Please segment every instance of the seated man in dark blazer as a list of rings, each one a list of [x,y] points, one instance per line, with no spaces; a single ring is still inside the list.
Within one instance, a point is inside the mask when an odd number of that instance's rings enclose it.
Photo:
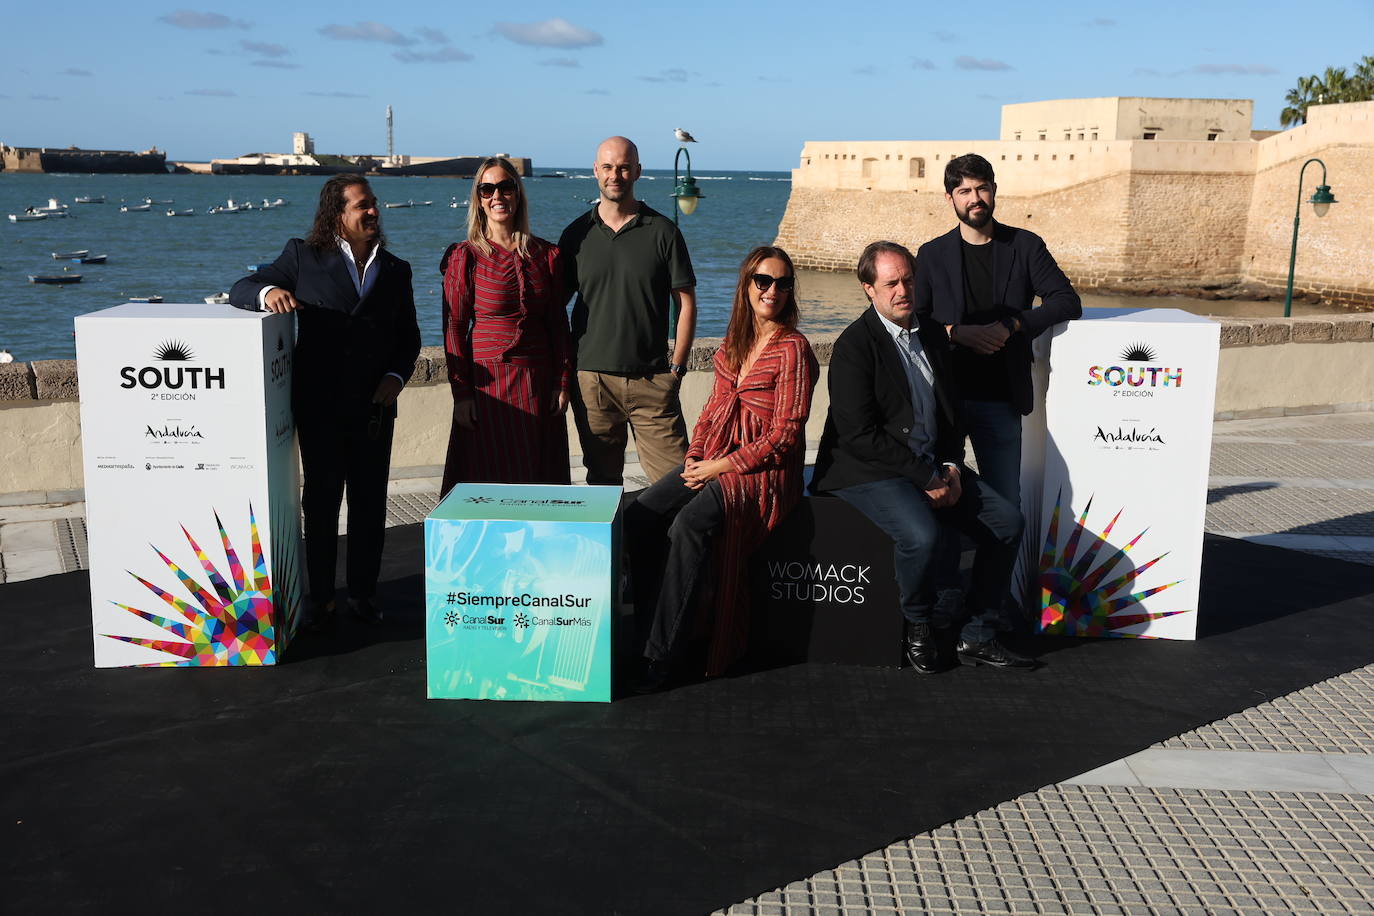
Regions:
[[[950,159],[943,174],[946,196],[957,222],[954,229],[921,245],[916,256],[915,311],[922,321],[930,319],[946,327],[951,343],[951,369],[960,399],[960,414],[982,478],[1000,495],[1020,508],[1021,418],[1033,410],[1031,341],[1056,324],[1081,317],[1081,299],[1038,235],[995,221],[996,186],[992,164],[975,153]],[[958,539],[948,538],[937,556],[935,575],[941,604],[958,607]]]
[[[234,283],[229,295],[232,306],[298,313],[298,334],[294,353],[292,401],[304,476],[302,499],[311,629],[323,631],[334,624],[338,516],[345,488],[348,496],[348,547],[346,576],[352,613],[373,624],[383,619],[375,597],[384,539],[387,485],[397,397],[413,371],[420,344],[409,264],[385,250],[376,199],[367,181],[359,175],[339,175],[324,183],[313,227],[305,240],[291,238],[274,264]]]
[[[813,476],[812,491],[833,494],[855,506],[892,538],[901,612],[907,620],[906,656],[919,673],[933,673],[947,667],[943,633],[960,621],[935,619],[929,570],[944,522],[970,535],[977,543],[968,617],[959,631],[955,652],[962,663],[1031,668],[1036,663],[1005,648],[996,638],[996,618],[1009,581],[1023,525],[1020,511],[962,465],[963,437],[948,377],[948,342],[944,327],[935,321],[918,321],[914,313],[914,263],[909,250],[892,242],[875,242],[866,248],[859,261],[857,275],[872,305],[839,336],[834,346],[828,376],[830,407]]]

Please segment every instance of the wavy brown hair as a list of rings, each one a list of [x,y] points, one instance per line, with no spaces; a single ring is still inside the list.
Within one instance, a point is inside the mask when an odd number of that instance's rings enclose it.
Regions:
[[[485,255],[491,256],[492,249],[487,237],[487,216],[482,208],[478,187],[486,171],[494,167],[503,171],[516,187],[514,215],[514,229],[515,249],[520,256],[527,256],[529,240],[531,236],[526,195],[521,176],[509,159],[502,157],[491,157],[484,160],[476,171],[473,179],[468,210],[467,239],[470,244]]]
[[[754,313],[749,299],[749,288],[752,284],[752,276],[763,261],[772,258],[781,259],[787,266],[787,275],[795,278],[796,272],[791,258],[784,249],[774,246],[759,246],[752,250],[742,262],[735,292],[731,316],[723,344],[726,362],[734,372],[739,370],[755,342],[756,333]],[[786,329],[795,329],[799,319],[795,285],[776,321]]]
[[[370,183],[360,174],[342,174],[331,177],[321,188],[318,206],[312,227],[305,240],[307,244],[318,251],[328,251],[337,245],[341,218],[346,207],[344,192],[348,187],[360,185],[370,191]],[[377,242],[380,247],[386,247],[386,239],[380,228],[380,216]]]

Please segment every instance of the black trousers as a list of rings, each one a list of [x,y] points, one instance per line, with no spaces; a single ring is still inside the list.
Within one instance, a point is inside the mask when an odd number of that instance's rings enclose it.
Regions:
[[[649,614],[644,656],[652,660],[667,660],[680,649],[680,642],[698,587],[711,559],[711,544],[725,522],[724,501],[719,482],[714,480],[698,491],[687,487],[681,476],[681,465],[641,493],[625,512],[625,536],[629,544],[636,613],[642,627]]]
[[[306,561],[310,602],[319,607],[334,599],[338,520],[345,489],[348,498],[346,578],[349,593],[352,598],[372,598],[375,594],[385,536],[387,484],[395,415],[395,405],[383,411],[381,422],[373,424],[369,405],[342,411],[336,410],[317,416],[296,414],[303,473],[303,508]]]

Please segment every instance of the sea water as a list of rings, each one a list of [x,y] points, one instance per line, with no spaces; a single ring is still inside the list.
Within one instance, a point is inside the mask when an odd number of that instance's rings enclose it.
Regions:
[[[162,296],[165,301],[201,303],[203,298],[226,290],[254,264],[274,261],[287,239],[308,233],[324,177],[161,175],[32,175],[0,173],[0,214],[18,213],[54,198],[70,206],[71,218],[14,224],[0,217],[0,345],[21,361],[73,357],[72,317],[123,302],[131,297]],[[773,243],[791,189],[787,172],[703,172],[695,175],[704,196],[693,215],[679,217],[698,278],[698,336],[720,336],[725,330],[741,259],[753,246]],[[448,244],[466,237],[467,208],[450,209],[451,198],[468,201],[472,181],[452,178],[390,177],[371,180],[379,202],[432,201],[432,206],[382,210],[382,226],[392,252],[411,263],[423,343],[442,344],[439,260]],[[599,192],[588,168],[564,170],[569,177],[543,177],[556,169],[539,167],[527,184],[533,233],[556,243],[563,228],[590,205]],[[637,195],[662,213],[673,214],[672,172],[648,171],[635,188]],[[284,208],[209,215],[207,208],[227,201],[260,203],[281,197],[289,202]],[[50,253],[84,249],[109,256],[106,264],[55,263]],[[30,285],[28,274],[61,274],[64,266],[82,275],[81,283],[64,286]],[[856,283],[853,307],[830,323],[840,329],[863,304]],[[120,212],[121,204],[137,205],[149,197],[157,201],[148,212]],[[76,196],[106,196],[104,204],[75,204]],[[195,209],[195,216],[167,217],[166,210]]]

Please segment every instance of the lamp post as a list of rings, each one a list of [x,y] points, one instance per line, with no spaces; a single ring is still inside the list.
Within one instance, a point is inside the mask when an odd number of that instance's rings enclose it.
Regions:
[[[1291,313],[1295,266],[1302,200],[1303,178],[1307,166],[1315,162],[1322,166],[1323,178],[1309,201],[1313,206],[1314,214],[1319,218],[1325,215],[1331,204],[1337,202],[1326,182],[1326,166],[1319,158],[1312,158],[1305,162],[1300,171],[1298,197],[1295,213],[1291,251],[1284,311],[1284,317],[1291,317]]]
[[[684,215],[690,215],[695,211],[698,201],[704,198],[691,174],[690,155],[686,147],[682,145],[676,153],[674,163],[674,189],[671,196],[675,199],[674,214],[674,221],[677,225],[679,210]],[[679,176],[679,161],[683,156],[687,157],[685,174]]]
[[[679,221],[679,213],[689,216],[693,214],[700,199],[704,198],[691,174],[690,154],[685,146],[681,146],[675,155],[674,164],[674,188],[672,194],[674,201],[674,222],[676,227]],[[676,298],[671,298],[669,308],[669,326],[676,335],[678,311]],[[686,169],[683,175],[679,175],[679,160],[686,156]]]

